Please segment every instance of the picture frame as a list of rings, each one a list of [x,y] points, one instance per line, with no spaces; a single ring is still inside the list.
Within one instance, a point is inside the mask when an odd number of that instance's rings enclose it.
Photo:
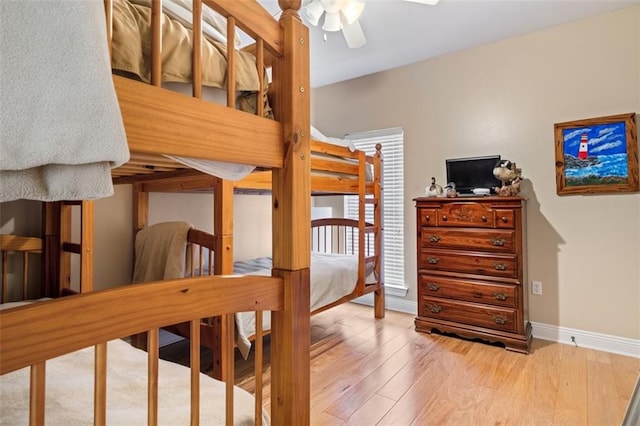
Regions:
[[[554,124],[556,167],[556,183],[557,195],[630,192],[635,192],[640,190],[636,117],[636,113],[621,114],[566,122]]]

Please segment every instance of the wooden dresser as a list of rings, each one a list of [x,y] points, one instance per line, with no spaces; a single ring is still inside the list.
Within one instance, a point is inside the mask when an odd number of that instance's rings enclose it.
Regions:
[[[500,342],[509,350],[528,353],[531,339],[531,326],[528,320],[524,211],[525,200],[520,197],[504,197],[487,196],[449,198],[423,197],[415,199],[417,222],[417,257],[418,315],[415,320],[416,331],[430,332],[434,329],[468,338],[478,338],[491,342]]]

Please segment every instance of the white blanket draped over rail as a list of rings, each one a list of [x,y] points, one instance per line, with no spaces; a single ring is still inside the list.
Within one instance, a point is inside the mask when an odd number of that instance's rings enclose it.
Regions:
[[[2,105],[0,116],[0,201],[27,199],[47,201],[103,198],[114,194],[110,169],[128,161],[129,153],[120,111],[112,81],[106,38],[104,4],[100,1],[0,1],[0,97]]]

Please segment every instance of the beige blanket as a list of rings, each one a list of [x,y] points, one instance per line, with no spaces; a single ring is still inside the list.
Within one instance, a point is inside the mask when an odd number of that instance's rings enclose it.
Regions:
[[[135,252],[136,258],[132,283],[137,283],[170,279],[183,278],[187,267],[187,238],[188,232],[193,226],[185,222],[164,222],[147,227],[137,233],[135,244]]]

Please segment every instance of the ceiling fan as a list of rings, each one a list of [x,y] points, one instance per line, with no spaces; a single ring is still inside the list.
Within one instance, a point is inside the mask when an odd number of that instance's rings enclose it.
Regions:
[[[325,31],[329,32],[333,32],[342,30],[345,40],[349,48],[359,48],[367,42],[358,20],[364,9],[364,1],[358,0],[311,0],[302,7],[301,14],[312,26],[318,26],[320,19],[324,14],[324,22],[321,28]],[[404,0],[412,2],[433,5],[437,4],[439,0]]]

